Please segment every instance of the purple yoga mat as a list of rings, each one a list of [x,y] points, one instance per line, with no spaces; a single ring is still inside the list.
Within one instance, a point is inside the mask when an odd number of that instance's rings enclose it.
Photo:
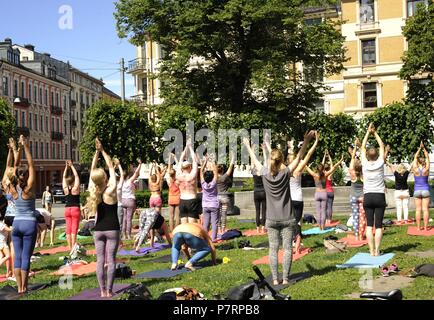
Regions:
[[[147,253],[157,252],[171,247],[167,244],[154,243],[154,248],[149,247],[143,248],[141,248],[140,253],[138,253],[134,250],[120,250],[118,253],[119,256],[143,256],[149,254]]]
[[[131,284],[114,284],[113,288],[113,292],[114,294],[112,298],[103,298],[100,296],[101,292],[100,288],[90,289],[85,290],[83,291],[79,294],[75,296],[69,298],[68,300],[111,300],[131,286]]]

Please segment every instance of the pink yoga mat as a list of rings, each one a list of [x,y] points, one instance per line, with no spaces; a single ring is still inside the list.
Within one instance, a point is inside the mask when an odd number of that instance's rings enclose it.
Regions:
[[[8,280],[6,276],[7,275],[0,275],[0,283],[2,283],[8,281]]]
[[[92,262],[86,265],[82,264],[75,264],[68,267],[66,267],[62,268],[55,272],[49,274],[52,275],[59,275],[61,276],[66,274],[79,275],[77,276],[84,275],[94,273],[96,272],[96,262]]]
[[[55,254],[59,253],[70,252],[70,249],[66,246],[60,246],[62,247],[57,247],[46,249],[39,251],[39,253],[44,254]]]
[[[337,220],[335,221],[332,220],[331,222],[325,225],[326,228],[335,227],[340,224],[340,221]],[[317,224],[313,225],[316,226],[320,226]]]
[[[361,247],[369,243],[368,242],[365,238],[365,240],[360,240],[360,241],[354,236],[350,235],[348,236],[343,238],[337,241],[337,242],[342,243],[346,243],[347,247]]]
[[[393,224],[398,226],[405,225],[413,225],[414,223],[414,221],[410,219],[406,222],[408,223],[404,223],[404,220],[401,220],[400,224],[397,220],[393,220]]]
[[[295,261],[300,259],[308,254],[313,251],[309,248],[303,248],[300,254],[296,254],[293,250],[293,255],[292,260]],[[269,264],[269,256],[265,256],[252,262],[252,264],[256,265]],[[280,264],[282,264],[283,260],[283,254],[284,254],[283,250],[280,250],[278,256],[279,265]]]
[[[255,229],[251,229],[253,230],[247,230],[243,232],[243,235],[247,237],[254,236],[264,236],[268,234],[266,233],[259,232]]]
[[[418,230],[416,226],[409,226],[408,229],[408,235],[419,236],[434,236],[434,228],[432,227],[428,227],[428,231],[420,230]]]

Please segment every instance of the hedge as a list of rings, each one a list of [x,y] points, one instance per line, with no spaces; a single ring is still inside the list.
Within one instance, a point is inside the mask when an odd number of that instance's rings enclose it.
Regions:
[[[151,193],[150,191],[137,191],[136,193],[135,191],[136,200],[136,204],[138,208],[144,208],[148,206]],[[86,204],[89,193],[87,192],[83,192],[85,193],[81,193],[80,198],[81,198],[81,202],[83,205]],[[163,204],[166,204],[168,201],[168,190],[163,190],[162,195],[163,200]]]
[[[395,181],[386,181],[385,184],[387,189],[391,189],[394,190],[395,188]],[[411,198],[412,197],[414,192],[414,182],[412,181],[408,181],[408,185]]]

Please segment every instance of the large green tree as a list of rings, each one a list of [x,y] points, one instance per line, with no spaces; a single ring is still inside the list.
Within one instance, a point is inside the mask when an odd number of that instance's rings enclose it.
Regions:
[[[17,136],[16,126],[16,122],[14,117],[11,112],[11,108],[8,102],[4,99],[0,99],[0,171],[2,174],[6,164],[7,153],[8,151],[7,147],[8,139],[11,137],[16,138]]]
[[[400,162],[406,160],[411,162],[413,157],[419,147],[421,140],[429,150],[434,140],[434,126],[431,119],[434,119],[434,113],[433,108],[427,108],[421,104],[402,103],[394,103],[378,109],[371,114],[366,116],[361,122],[359,137],[361,140],[366,132],[369,123],[374,123],[380,136],[385,144],[389,144],[391,148],[390,154],[393,161]],[[372,138],[371,142],[375,143]]]
[[[106,151],[113,157],[119,158],[124,165],[130,165],[136,163],[136,159],[139,157],[144,160],[155,159],[156,155],[153,146],[155,135],[148,121],[147,115],[145,111],[134,104],[117,102],[107,101],[98,101],[87,110],[85,124],[85,133],[80,148],[82,155],[82,162],[86,163],[90,163],[95,151],[95,138],[99,137]]]
[[[336,24],[328,19],[317,25],[305,24],[305,11],[309,6],[333,4],[337,1],[265,0],[119,0],[116,4],[117,31],[121,38],[128,37],[133,44],[141,45],[150,38],[162,44],[168,54],[164,57],[158,77],[164,82],[161,92],[165,105],[183,111],[186,106],[200,111],[203,116],[219,114],[223,117],[249,113],[256,110],[258,115],[268,115],[260,122],[267,122],[267,128],[273,125],[282,132],[286,132],[300,121],[300,114],[308,113],[321,96],[322,77],[342,71],[345,58],[343,39]],[[319,70],[321,77],[306,83],[297,66],[301,63],[311,69]]]

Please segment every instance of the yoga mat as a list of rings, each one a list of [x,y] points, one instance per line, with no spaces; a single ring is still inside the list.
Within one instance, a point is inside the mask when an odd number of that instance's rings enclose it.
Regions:
[[[297,254],[293,251],[292,261],[295,261],[300,259],[308,254],[313,251],[309,248],[303,248],[300,254]],[[265,256],[252,262],[252,264],[256,265],[269,264],[269,256]],[[279,264],[282,264],[283,262],[283,258],[284,252],[283,250],[279,250],[278,259]]]
[[[61,247],[57,247],[46,249],[39,251],[40,254],[54,254],[68,252],[69,254],[70,250],[67,246],[59,246]]]
[[[302,235],[316,235],[323,234],[334,231],[336,229],[334,228],[327,228],[323,230],[319,230],[321,229],[318,227],[314,228],[313,228],[303,231],[302,230]]]
[[[358,241],[357,238],[354,236],[349,235],[349,236],[337,240],[338,243],[346,243],[347,247],[353,248],[357,247],[361,247],[368,244],[368,243],[367,239]]]
[[[239,219],[238,222],[241,223],[255,223],[255,220],[253,219]]]
[[[6,286],[0,289],[0,300],[18,300],[23,296],[19,294],[18,293],[17,288],[9,285],[6,285]],[[28,287],[28,293],[26,294],[30,294],[33,292],[42,290],[52,285],[53,284],[29,284]]]
[[[173,262],[171,260],[171,255],[166,255],[156,258],[151,259],[146,261],[146,262],[159,263],[169,263]]]
[[[387,262],[394,257],[394,253],[390,253],[379,256],[372,256],[368,253],[358,253],[342,265],[336,265],[337,268],[378,268],[383,265]]]
[[[252,236],[265,236],[268,234],[266,233],[259,232],[255,229],[251,229],[253,230],[249,230],[243,231],[243,236],[249,237]]]
[[[141,248],[139,253],[138,253],[134,250],[120,250],[118,253],[119,256],[143,256],[149,254],[147,253],[156,252],[172,247],[170,245],[166,244],[155,243],[154,246],[154,248],[149,247],[143,248]]]
[[[8,281],[9,281],[7,277],[5,276],[7,275],[0,275],[0,283],[2,283]]]
[[[82,236],[78,234],[76,235],[77,239],[89,239],[93,237],[91,236]],[[64,233],[66,232],[62,233],[59,235],[58,240],[66,240],[66,233]]]
[[[184,268],[180,269],[174,270],[173,271],[169,269],[157,270],[146,272],[139,274],[138,274],[133,278],[139,279],[143,279],[145,278],[150,279],[154,279],[171,278],[188,272],[192,272],[188,269]],[[197,269],[199,268],[194,267]]]
[[[415,222],[413,220],[409,219],[406,224],[404,221],[405,220],[401,220],[400,224],[397,220],[393,220],[393,224],[398,226],[409,225],[413,225]]]
[[[325,225],[326,228],[335,227],[340,224],[340,221],[338,220],[333,221],[333,219],[331,222]],[[319,226],[319,224],[315,224],[314,226]]]
[[[131,284],[114,284],[113,289],[113,297],[109,298],[102,298],[101,295],[101,288],[89,289],[83,291],[77,295],[69,298],[68,300],[112,300],[121,294],[132,286]]]
[[[408,229],[408,235],[419,236],[434,236],[434,229],[433,227],[429,227],[428,231],[420,230],[418,230],[416,226],[409,226]]]
[[[97,263],[96,262],[92,262],[86,265],[80,264],[75,264],[71,265],[68,267],[64,267],[52,273],[49,274],[51,275],[58,275],[60,276],[68,274],[77,275],[77,276],[90,274],[96,272],[96,267]]]

